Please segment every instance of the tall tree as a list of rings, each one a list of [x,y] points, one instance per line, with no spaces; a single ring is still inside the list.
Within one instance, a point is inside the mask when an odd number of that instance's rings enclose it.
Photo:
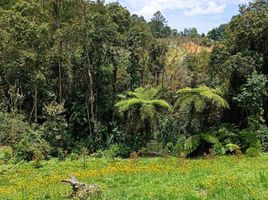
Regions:
[[[166,20],[160,11],[157,11],[154,15],[150,22],[149,23],[150,28],[152,33],[154,37],[158,38],[169,37],[171,34],[171,28],[167,25],[167,21]]]

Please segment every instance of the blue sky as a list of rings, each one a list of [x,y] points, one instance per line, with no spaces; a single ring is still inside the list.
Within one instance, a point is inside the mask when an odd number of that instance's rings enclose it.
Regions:
[[[231,18],[234,15],[238,13],[238,5],[247,3],[251,0],[106,0],[106,2],[118,1],[122,5],[126,7],[133,13],[144,16],[146,20],[150,20],[155,12],[159,10],[165,17],[171,27],[179,30],[180,31],[186,28],[192,27],[196,27],[200,33],[206,33],[213,28],[218,26],[223,23],[227,23]]]

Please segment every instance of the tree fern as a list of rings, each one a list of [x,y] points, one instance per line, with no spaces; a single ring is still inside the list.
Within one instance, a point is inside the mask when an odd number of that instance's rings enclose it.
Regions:
[[[206,142],[211,144],[214,145],[220,144],[219,140],[218,139],[215,135],[208,133],[200,133],[202,134],[197,134],[189,137],[185,142],[184,147],[185,153],[189,154],[195,151],[202,143],[202,142]]]
[[[189,109],[190,106],[194,106],[195,110],[198,112],[203,112],[207,104],[212,104],[218,107],[219,108],[229,109],[229,105],[227,101],[218,94],[219,93],[216,89],[212,89],[206,86],[201,86],[197,88],[189,88],[189,87],[178,90],[177,95],[178,93],[179,97],[175,105],[175,107],[180,107],[181,112],[182,111],[186,111],[184,110]]]
[[[150,124],[151,127],[155,122],[157,118],[157,117],[161,112],[166,111],[171,112],[173,109],[171,105],[166,101],[162,99],[157,99],[157,98],[159,91],[155,88],[146,89],[142,88],[138,88],[133,91],[129,91],[126,95],[121,95],[117,96],[122,100],[119,100],[115,105],[115,106],[120,114],[128,113],[130,114],[138,120],[140,120],[140,123],[145,125],[146,126],[144,121],[147,120]],[[130,112],[132,111],[137,111],[135,112]],[[135,115],[138,113],[138,116]]]

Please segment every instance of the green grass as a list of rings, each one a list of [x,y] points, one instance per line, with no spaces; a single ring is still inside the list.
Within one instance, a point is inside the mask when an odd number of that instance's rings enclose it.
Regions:
[[[228,200],[237,199],[241,200],[248,199],[268,199],[268,153],[257,158],[251,158],[221,157],[214,159],[197,159],[189,160],[173,158],[140,159],[134,160],[124,160],[118,159],[111,161],[103,159],[97,159],[89,158],[85,169],[84,170],[82,160],[76,161],[67,160],[63,162],[56,160],[44,161],[42,169],[34,169],[32,163],[22,163],[14,165],[10,164],[0,164],[0,200],[23,199],[21,200],[34,199],[38,200],[47,199],[54,199],[52,200],[64,199],[71,191],[71,187],[61,182],[61,180],[67,178],[71,175],[75,175],[80,181],[88,183],[97,183],[102,189],[102,199],[123,200],[138,199],[151,200],[164,199],[169,200],[176,199],[186,199],[190,200],[201,199],[208,199],[215,200],[224,199]]]

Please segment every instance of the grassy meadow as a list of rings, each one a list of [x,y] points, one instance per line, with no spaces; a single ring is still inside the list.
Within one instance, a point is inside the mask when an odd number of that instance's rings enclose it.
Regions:
[[[199,199],[211,199],[215,200],[226,199],[230,200],[235,199],[268,199],[268,154],[265,154],[258,158],[234,157],[223,157],[204,159],[159,158],[142,158],[126,160],[120,159],[109,160],[105,159],[88,158],[85,168],[83,165],[83,160],[78,160],[72,161],[68,159],[65,161],[60,161],[56,159],[42,162],[43,167],[38,169],[34,168],[32,163],[4,164],[0,164],[0,200],[27,200],[33,199],[37,200],[48,199],[58,200],[65,199],[71,191],[71,187],[60,181],[72,175],[76,176],[81,182],[98,184],[102,190],[102,199],[121,200],[140,199],[147,200],[166,199],[164,200],[177,199],[186,199],[190,200]]]

